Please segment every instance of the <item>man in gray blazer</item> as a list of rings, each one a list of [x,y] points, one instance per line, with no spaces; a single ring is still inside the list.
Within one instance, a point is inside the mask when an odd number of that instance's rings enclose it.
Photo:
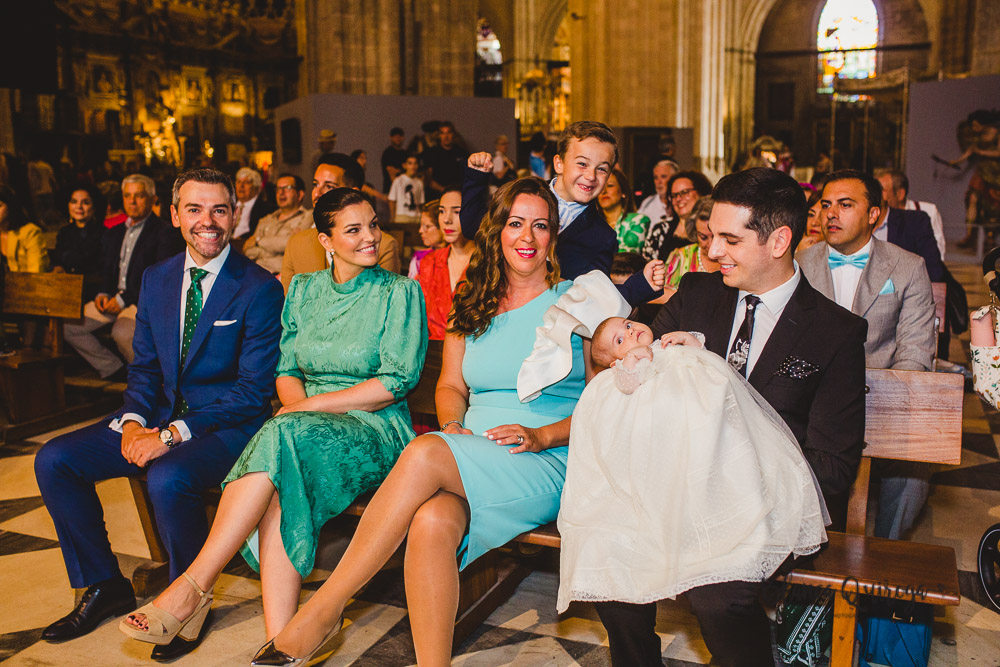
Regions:
[[[879,219],[882,198],[880,182],[867,174],[850,169],[832,173],[825,182],[821,200],[824,241],[796,255],[803,274],[818,291],[868,321],[868,335],[865,345],[866,365],[871,368],[886,368],[931,371],[934,351],[934,303],[930,282],[923,258],[871,236]],[[926,499],[929,471],[926,465],[895,462],[881,465],[882,477],[879,508],[875,531],[876,536],[898,539],[914,522]]]

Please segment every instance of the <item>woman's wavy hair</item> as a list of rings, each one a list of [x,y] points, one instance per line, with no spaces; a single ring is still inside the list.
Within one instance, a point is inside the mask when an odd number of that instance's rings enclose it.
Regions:
[[[466,272],[465,280],[457,287],[448,333],[477,337],[485,333],[497,313],[508,288],[506,265],[501,244],[501,233],[506,225],[514,202],[520,195],[532,195],[542,198],[548,206],[551,238],[547,254],[546,282],[551,289],[560,281],[560,271],[555,252],[559,221],[558,205],[547,183],[536,177],[526,177],[505,184],[496,191],[475,237],[475,247]]]

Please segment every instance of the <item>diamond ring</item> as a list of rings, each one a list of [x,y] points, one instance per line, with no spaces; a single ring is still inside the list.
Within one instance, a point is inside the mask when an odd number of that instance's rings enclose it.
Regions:
[[[517,438],[517,442],[519,445],[524,443],[524,439],[522,435],[518,435]]]

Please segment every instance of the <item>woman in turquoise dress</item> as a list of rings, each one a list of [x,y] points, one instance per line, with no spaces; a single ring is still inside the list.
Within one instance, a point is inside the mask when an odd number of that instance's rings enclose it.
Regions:
[[[406,537],[405,576],[408,612],[419,665],[449,665],[454,624],[459,598],[459,570],[489,550],[502,545],[524,531],[556,519],[564,476],[572,410],[584,387],[589,365],[589,342],[573,336],[573,368],[565,379],[545,389],[537,400],[522,404],[517,398],[516,381],[521,362],[530,354],[544,313],[572,283],[560,282],[555,253],[558,207],[546,183],[531,176],[503,185],[496,193],[476,239],[477,247],[456,298],[436,393],[437,414],[443,431],[420,436],[410,443],[368,506],[352,541],[333,574],[279,634],[259,651],[254,665],[299,665],[294,656],[312,656],[338,627],[347,601],[377,572]]]
[[[332,269],[294,276],[282,314],[281,356],[276,373],[277,392],[283,405],[277,416],[267,422],[249,443],[224,482],[224,491],[207,542],[185,574],[151,603],[125,619],[132,627],[151,632],[147,641],[160,644],[146,617],[163,625],[163,613],[177,620],[186,619],[207,603],[195,587],[208,592],[225,565],[240,548],[248,563],[261,574],[266,635],[272,638],[295,614],[302,580],[312,571],[319,531],[328,520],[342,512],[358,495],[380,484],[414,434],[405,397],[416,385],[423,365],[427,343],[425,311],[421,290],[415,281],[384,270],[376,264],[381,235],[373,209],[357,191],[340,187],[321,196],[313,212],[321,244],[332,253]]]

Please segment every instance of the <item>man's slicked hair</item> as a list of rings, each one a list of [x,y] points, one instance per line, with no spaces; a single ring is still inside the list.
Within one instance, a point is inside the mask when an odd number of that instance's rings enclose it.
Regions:
[[[180,189],[186,182],[195,182],[213,185],[222,185],[226,190],[231,210],[235,212],[236,200],[236,195],[233,183],[229,176],[215,169],[194,169],[181,173],[175,181],[172,190],[172,203],[175,208],[179,207],[180,201]]]
[[[791,230],[792,236],[790,247],[793,253],[804,233],[807,215],[806,199],[801,187],[792,177],[780,171],[764,167],[757,167],[729,174],[719,181],[711,195],[715,205],[728,204],[748,209],[751,214],[746,227],[756,233],[759,244],[765,243],[772,233],[784,225]]]
[[[613,131],[610,127],[603,123],[595,121],[578,121],[567,126],[560,136],[557,147],[557,153],[562,160],[566,160],[566,154],[571,140],[576,139],[580,141],[590,138],[594,138],[604,143],[610,144],[614,150],[614,156],[610,166],[617,164],[619,157],[619,152],[617,138]]]
[[[364,184],[364,171],[358,162],[346,154],[337,152],[325,153],[319,158],[318,165],[325,164],[341,168],[344,172],[344,186],[356,189],[360,189]]]
[[[850,169],[841,169],[833,172],[826,176],[823,181],[821,190],[825,188],[830,183],[847,180],[857,180],[861,182],[865,189],[869,208],[875,207],[882,208],[882,187],[880,182],[872,175],[858,170]]]

